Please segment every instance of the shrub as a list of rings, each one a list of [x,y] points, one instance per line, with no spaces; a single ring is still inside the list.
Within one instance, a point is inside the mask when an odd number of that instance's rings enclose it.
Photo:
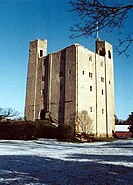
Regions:
[[[35,129],[34,132],[34,134],[33,134],[35,138],[49,138],[53,139],[56,138],[57,134],[57,127],[53,126],[55,125],[50,124],[48,120],[42,120],[44,121],[40,120],[35,120],[37,121],[28,122],[28,124],[33,125]]]
[[[68,125],[59,125],[57,131],[57,138],[60,140],[67,140],[68,141],[74,138],[74,128],[72,126]]]
[[[34,121],[36,122],[31,121],[27,121],[25,122],[4,122],[0,124],[0,139],[24,139],[28,140],[28,139],[45,138],[49,138],[53,139],[56,138],[57,134],[57,127],[54,126],[49,124],[48,121]]]

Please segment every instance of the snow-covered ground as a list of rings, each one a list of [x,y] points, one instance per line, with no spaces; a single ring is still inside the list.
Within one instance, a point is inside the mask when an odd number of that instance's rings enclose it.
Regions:
[[[124,140],[112,142],[90,143],[85,143],[79,144],[59,142],[54,140],[39,139],[41,140],[29,141],[10,141],[0,140],[0,185],[8,184],[11,185],[29,185],[27,184],[36,185],[133,185],[133,140]]]

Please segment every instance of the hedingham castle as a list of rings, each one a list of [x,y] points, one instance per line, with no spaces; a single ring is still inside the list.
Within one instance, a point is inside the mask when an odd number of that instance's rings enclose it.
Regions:
[[[45,119],[50,117],[53,123],[61,124],[70,125],[74,127],[76,132],[79,133],[85,132],[86,133],[92,134],[97,137],[111,137],[114,129],[114,81],[113,62],[113,58],[112,45],[104,41],[97,39],[96,44],[96,51],[94,52],[90,51],[86,48],[78,44],[74,44],[63,49],[57,52],[52,53],[47,55],[47,40],[42,40],[38,39],[30,43],[29,56],[28,73],[26,95],[25,115],[26,119],[34,121],[38,119]]]

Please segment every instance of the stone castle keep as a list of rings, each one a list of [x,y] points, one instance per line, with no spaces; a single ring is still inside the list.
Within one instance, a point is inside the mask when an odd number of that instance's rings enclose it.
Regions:
[[[113,58],[112,45],[104,41],[97,39],[96,44],[96,52],[89,51],[88,49],[78,44],[74,44],[63,49],[57,52],[52,53],[47,55],[47,40],[40,40],[38,39],[30,43],[28,73],[26,96],[25,117],[29,120],[44,119],[50,116],[53,122],[61,124],[71,125],[75,127],[76,132],[82,132],[89,133],[93,134],[98,137],[103,136],[108,137],[112,136],[112,132],[114,129],[114,81],[113,62]]]

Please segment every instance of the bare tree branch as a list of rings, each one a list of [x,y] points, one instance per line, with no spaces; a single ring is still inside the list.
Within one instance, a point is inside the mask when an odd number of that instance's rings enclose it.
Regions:
[[[11,108],[5,108],[7,109],[1,108],[0,109],[0,121],[5,118],[10,118],[17,117],[19,114],[20,113]]]
[[[120,55],[123,53],[128,57],[129,55],[127,53],[128,48],[130,47],[133,42],[133,34],[131,33],[129,34],[128,35],[125,39],[119,39],[119,46],[117,47],[115,47],[116,52]]]
[[[120,34],[123,27],[128,17],[129,12],[133,10],[133,1],[131,0],[127,1],[127,4],[119,4],[114,1],[114,3],[110,2],[111,1],[99,0],[72,0],[68,3],[70,3],[72,12],[76,12],[80,19],[79,23],[76,24],[70,29],[74,34],[71,35],[71,38],[85,36],[83,37],[87,37],[91,36],[95,37],[97,31],[99,31],[105,28],[106,28],[108,32],[110,32],[115,29],[117,29]],[[119,54],[124,53],[126,54],[126,52],[130,45],[132,44],[133,38],[131,37],[132,33],[128,33],[130,34],[130,39],[125,40],[122,41],[121,39],[120,43],[121,49],[123,45],[124,46],[124,50],[120,50]]]

